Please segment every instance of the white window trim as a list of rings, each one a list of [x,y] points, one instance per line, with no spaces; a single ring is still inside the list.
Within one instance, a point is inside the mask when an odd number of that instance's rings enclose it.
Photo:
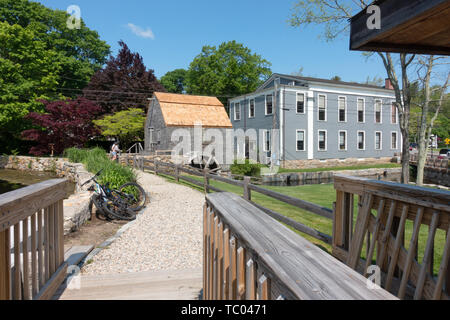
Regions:
[[[306,147],[307,138],[306,140],[306,130],[302,129],[297,129],[296,132],[296,151],[299,152],[306,152],[307,148]],[[303,139],[304,144],[304,148],[303,150],[299,150],[298,147],[298,134],[299,132],[303,132],[304,136],[304,141]]]
[[[318,131],[318,139],[317,137],[318,145],[318,151],[321,152],[326,152],[327,150],[328,141],[328,137],[327,130],[321,129],[319,130]],[[320,132],[325,132],[325,149],[320,149]]]
[[[348,151],[348,139],[347,130],[339,130],[338,133],[338,151],[345,152],[343,151]],[[344,132],[345,134],[345,149],[343,150],[340,149],[340,136],[341,132]]]
[[[376,151],[382,151],[383,149],[383,135],[382,131],[375,131],[375,139],[374,143],[375,142],[374,146]],[[380,147],[379,149],[375,148],[378,146],[376,145],[377,139],[377,133],[381,134],[380,135]]]
[[[256,101],[255,99],[249,99],[248,106],[248,112],[249,118],[255,118],[256,114]],[[253,111],[254,109],[254,114],[255,115],[251,116],[251,101],[253,100],[254,106]]]
[[[366,109],[365,98],[357,98],[357,123],[364,123],[362,124],[366,123]],[[361,122],[359,122],[359,118],[358,101],[361,100],[363,101],[363,121]]]
[[[365,151],[366,149],[366,132],[363,130],[358,130],[357,133],[357,150],[360,151]],[[360,149],[359,146],[359,133],[363,133],[364,134],[363,149]]]
[[[391,150],[398,150],[398,148],[399,136],[398,131],[391,131],[391,142],[390,144]],[[392,147],[392,134],[395,133],[396,135],[396,145],[394,149]]]
[[[317,109],[318,121],[323,122],[327,122],[328,117],[327,116],[327,95],[323,94],[318,94]],[[319,101],[321,96],[325,97],[325,120],[320,120],[320,105]]]
[[[395,105],[393,104],[397,101],[391,101],[391,116],[390,118],[391,124],[398,124],[399,122],[399,115],[397,106],[395,104],[396,116],[396,122],[392,122],[392,107]]]
[[[338,96],[338,116],[337,118],[338,122],[342,123],[346,123],[348,118],[348,114],[347,97],[343,96]],[[344,121],[340,121],[340,111],[339,106],[340,98],[344,98],[345,115],[345,119]]]
[[[377,124],[383,124],[383,101],[380,99],[375,99],[374,106],[374,123]],[[380,122],[377,122],[376,119],[376,108],[377,102],[381,102],[380,113]]]
[[[307,96],[305,92],[296,92],[296,105],[295,103],[296,114],[306,114],[307,97]],[[299,94],[302,94],[303,96],[303,102],[304,104],[303,109],[303,113],[298,112],[298,98]]]
[[[269,132],[269,142],[270,148],[268,149],[271,149],[271,140],[272,136],[271,135],[271,131],[269,130],[264,130],[263,133],[263,140],[264,138],[263,143],[264,141],[263,150],[264,152],[268,152],[272,150],[267,150],[267,132]]]
[[[239,101],[238,103],[234,103],[234,120],[236,121],[240,121],[241,119],[241,105]],[[237,107],[236,108],[237,104],[239,107],[239,118],[237,118],[237,111],[236,113]]]
[[[266,116],[273,115],[274,111],[274,105],[273,103],[274,99],[274,95],[273,93],[271,94],[266,94],[265,97],[265,114]],[[272,113],[267,113],[267,98],[268,96],[272,96]]]

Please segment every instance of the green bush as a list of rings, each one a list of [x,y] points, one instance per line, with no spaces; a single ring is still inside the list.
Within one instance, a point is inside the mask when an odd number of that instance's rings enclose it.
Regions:
[[[111,188],[117,188],[128,182],[136,182],[136,176],[132,169],[123,166],[118,163],[111,161],[104,150],[100,148],[96,148],[88,150],[86,149],[81,149],[71,148],[64,151],[64,156],[74,163],[83,163],[88,171],[95,174],[101,170],[103,171],[98,181],[103,184],[109,183]]]
[[[247,160],[246,158],[245,163],[238,163],[237,159],[234,162],[230,167],[231,172],[232,174],[248,176],[252,176],[256,177],[260,176],[262,166],[264,165],[256,163],[251,163],[248,158]]]

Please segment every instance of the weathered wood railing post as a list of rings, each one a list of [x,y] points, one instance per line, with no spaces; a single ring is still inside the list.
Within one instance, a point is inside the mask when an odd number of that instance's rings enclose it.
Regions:
[[[176,164],[175,169],[175,176],[176,182],[179,182],[180,181],[179,177],[180,171],[179,169],[180,165],[178,164]]]
[[[250,191],[249,186],[251,178],[247,176],[245,176],[244,179],[243,196],[245,200],[251,201],[251,189]]]
[[[10,260],[10,229],[7,229],[0,233],[0,300],[10,300],[11,298],[10,286],[11,284],[10,271],[9,266],[11,265]]]
[[[209,192],[209,184],[210,182],[208,176],[208,169],[206,168],[205,167],[203,171],[204,177],[204,190],[205,194],[208,194]]]
[[[336,200],[333,219],[333,247],[339,247],[348,251],[351,238],[353,219],[353,213],[354,199],[353,194],[340,191],[336,191]]]

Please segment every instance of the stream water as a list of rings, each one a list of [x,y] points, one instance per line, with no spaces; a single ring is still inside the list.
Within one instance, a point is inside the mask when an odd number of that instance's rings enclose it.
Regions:
[[[15,190],[34,184],[48,180],[59,178],[56,174],[49,172],[41,172],[23,171],[7,169],[0,169],[0,194],[6,193]],[[66,188],[67,194],[74,194],[75,185],[74,183],[68,183]]]

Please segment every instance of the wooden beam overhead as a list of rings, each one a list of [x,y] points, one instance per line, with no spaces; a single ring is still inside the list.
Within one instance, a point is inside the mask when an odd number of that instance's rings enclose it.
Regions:
[[[395,52],[429,54],[446,55],[450,55],[450,0],[380,0],[375,2],[371,5],[376,5],[380,10],[380,29],[369,29],[368,22],[374,14],[365,9],[351,19],[350,50],[366,51]]]

